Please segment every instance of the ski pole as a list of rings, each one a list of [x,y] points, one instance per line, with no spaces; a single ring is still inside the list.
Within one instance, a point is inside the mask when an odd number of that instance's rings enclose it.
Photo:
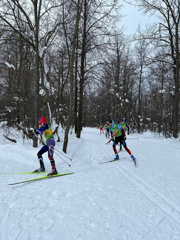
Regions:
[[[72,158],[70,158],[64,154],[60,151],[55,148],[54,149],[67,158],[72,161]],[[37,136],[39,139],[40,140],[45,144],[46,144],[44,141]],[[33,130],[34,134],[36,133],[34,132]]]
[[[62,157],[59,156],[59,153],[58,155],[56,151],[55,153],[59,158],[63,160],[63,162],[65,162],[70,168],[71,165],[65,161]]]
[[[58,156],[59,156],[60,159],[64,162],[70,167],[71,165],[68,163],[62,158],[57,154],[57,152],[54,153]],[[35,134],[35,136],[47,146],[46,142],[42,139],[40,138]],[[57,149],[54,148],[54,150],[58,151],[57,150]]]
[[[55,150],[57,151],[61,154],[67,158],[72,161],[72,158],[70,158],[64,154],[60,151],[56,149]]]
[[[110,143],[113,139],[112,137],[106,144]]]
[[[38,136],[35,132],[33,128],[33,132],[36,137],[37,138],[44,144],[47,146],[48,146],[44,140],[39,137]],[[63,159],[55,152],[57,156],[59,156],[69,167],[72,166]],[[54,148],[54,150],[58,151],[57,150],[57,149]]]

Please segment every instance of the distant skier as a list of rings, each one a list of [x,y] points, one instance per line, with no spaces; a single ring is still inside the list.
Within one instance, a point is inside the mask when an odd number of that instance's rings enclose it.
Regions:
[[[110,120],[109,125],[109,127],[110,137],[113,138],[112,136],[113,134],[112,127],[112,123],[111,125],[112,121],[113,120]]]
[[[103,133],[104,133],[103,126],[103,124],[101,123],[99,124],[100,134]]]
[[[126,123],[125,122],[123,117],[120,122],[121,123],[118,123],[119,126],[123,128],[124,132],[126,132],[126,129],[129,136],[129,125]],[[122,144],[120,144],[120,150],[122,150]],[[126,139],[126,135],[125,133],[124,139]]]
[[[115,155],[114,161],[115,160],[119,160],[119,156],[116,149],[116,145],[119,143],[123,145],[124,148],[128,153],[131,157],[135,164],[136,164],[136,160],[127,146],[126,142],[124,138],[125,134],[124,129],[118,125],[115,125],[113,120],[111,120],[110,123],[110,125],[112,129],[113,135],[112,133],[113,140],[112,138],[113,142],[113,148]]]
[[[52,131],[49,125],[48,125],[46,120],[45,117],[42,116],[42,117],[38,119],[39,126],[42,126],[38,129],[34,129],[34,132],[37,134],[44,134],[44,135],[46,139],[46,145],[43,146],[37,154],[40,164],[40,168],[37,169],[33,172],[45,172],[45,168],[42,155],[46,152],[48,152],[48,157],[50,161],[52,167],[52,171],[47,175],[54,175],[58,174],[58,173],[55,166],[55,162],[53,157],[55,142],[52,132]]]
[[[110,128],[109,130],[110,127],[109,122],[106,122],[105,126],[104,126],[106,139],[107,138],[111,137],[110,136]]]
[[[124,130],[126,133],[126,129],[129,136],[129,126],[126,122],[125,124],[124,118],[122,118],[119,124],[119,126],[121,126]]]

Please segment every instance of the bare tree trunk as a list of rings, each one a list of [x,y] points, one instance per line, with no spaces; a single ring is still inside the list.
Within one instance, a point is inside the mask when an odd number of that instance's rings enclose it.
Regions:
[[[177,138],[178,137],[179,127],[179,84],[180,78],[179,74],[180,70],[180,59],[179,54],[180,56],[179,45],[179,33],[178,29],[179,25],[179,21],[177,25],[176,23],[176,42],[175,46],[176,52],[176,57],[174,59],[174,70],[175,88],[175,95],[173,107],[173,137]]]
[[[139,79],[139,83],[138,96],[138,133],[142,132],[141,131],[140,121],[141,111],[141,89],[142,85],[141,87],[142,83],[142,64],[141,66]]]
[[[75,68],[75,99],[74,110],[74,114],[75,122],[74,120],[75,124],[75,134],[77,134],[78,124],[78,75],[77,77],[78,73],[78,53],[76,53],[76,57]],[[78,45],[78,40],[77,43]]]
[[[35,128],[38,128],[38,118],[39,100],[39,69],[40,65],[39,58],[39,26],[40,14],[41,4],[41,0],[40,0],[39,5],[39,10],[38,7],[38,1],[36,0],[34,3],[34,7],[35,25],[35,59],[36,77],[35,98],[35,105],[34,120],[34,124]],[[37,138],[33,138],[33,147],[37,147]]]
[[[114,96],[115,98],[114,113],[114,121],[116,122],[118,121],[117,117],[118,105],[118,98],[117,96],[119,88],[119,82],[120,78],[119,80],[120,76],[119,78],[120,70],[121,58],[120,54],[121,55],[119,47],[119,40],[117,36],[116,43],[116,56],[117,54],[116,58],[117,56],[115,67],[116,65],[115,72],[115,92]]]
[[[83,96],[84,89],[85,73],[85,64],[86,48],[86,44],[87,30],[86,32],[87,24],[87,1],[85,0],[84,3],[84,19],[83,36],[82,46],[81,61],[81,67],[80,84],[80,98],[79,103],[78,120],[77,137],[78,138],[80,138],[81,133],[82,129],[83,110],[84,101]]]
[[[76,22],[74,31],[73,42],[71,56],[70,61],[70,88],[69,105],[68,114],[68,118],[66,126],[64,141],[63,146],[63,152],[65,152],[66,154],[68,142],[68,136],[71,122],[72,118],[73,106],[73,102],[74,90],[73,92],[74,84],[74,68],[75,56],[76,40],[78,35],[78,31],[80,16],[80,0],[78,0],[77,7],[77,11]]]

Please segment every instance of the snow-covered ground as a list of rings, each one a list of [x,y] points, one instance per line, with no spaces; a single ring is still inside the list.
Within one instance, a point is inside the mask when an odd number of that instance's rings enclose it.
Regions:
[[[123,149],[120,153],[120,161],[104,164],[100,163],[114,158],[112,143],[106,145],[107,140],[104,135],[100,135],[98,129],[90,128],[84,128],[81,139],[77,139],[74,135],[70,135],[69,139],[67,155],[72,158],[71,168],[58,157],[62,156],[65,161],[71,162],[60,154],[55,156],[58,173],[75,172],[71,175],[11,186],[7,184],[40,176],[37,174],[0,174],[0,240],[106,240],[180,240],[180,144],[179,139],[167,139],[156,137],[150,133],[141,135],[135,134],[129,134],[127,141],[128,146],[137,159],[137,168],[133,163],[127,152]],[[40,147],[33,149],[31,141],[26,140],[23,146],[21,138],[16,144],[7,140],[2,136],[3,132],[1,128],[0,149],[0,173],[28,172],[40,167],[36,155]],[[47,172],[51,169],[46,153],[44,159]],[[61,152],[63,140],[55,146]]]

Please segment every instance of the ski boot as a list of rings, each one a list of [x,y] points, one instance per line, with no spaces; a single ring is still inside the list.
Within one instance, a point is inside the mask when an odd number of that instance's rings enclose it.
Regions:
[[[135,165],[136,165],[136,159],[132,154],[131,156],[132,160],[133,160]]]
[[[117,153],[114,159],[115,160],[119,160],[119,155]]]
[[[41,160],[40,162],[40,168],[37,169],[33,171],[34,173],[37,172],[37,173],[41,172],[45,172],[45,169],[44,164]]]
[[[56,169],[57,168],[52,168],[52,171],[46,175],[48,176],[53,175],[57,175],[58,173]]]

